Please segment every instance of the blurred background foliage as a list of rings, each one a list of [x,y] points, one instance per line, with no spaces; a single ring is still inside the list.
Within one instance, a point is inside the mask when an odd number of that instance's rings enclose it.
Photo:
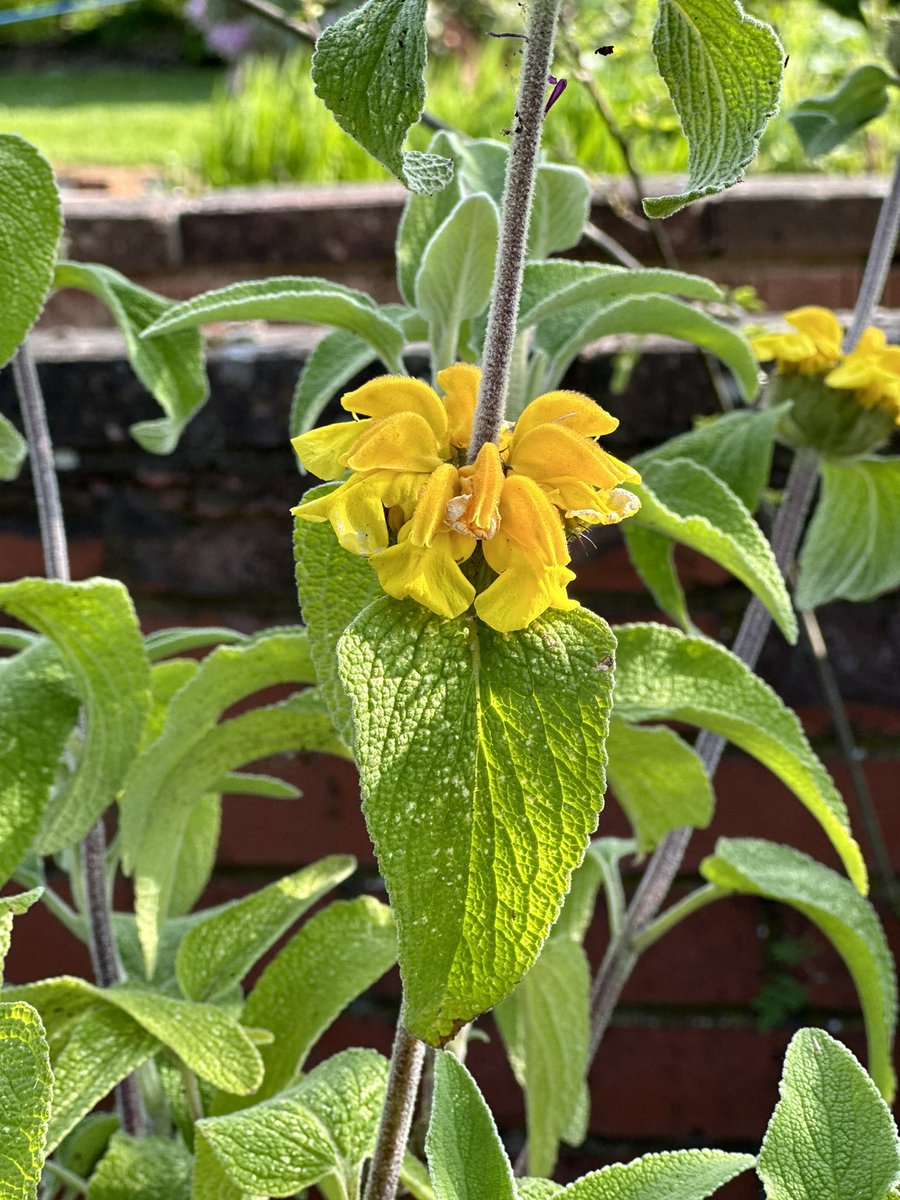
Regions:
[[[309,76],[309,48],[291,44],[290,36],[249,16],[232,0],[135,0],[127,5],[89,10],[52,19],[0,26],[0,49],[8,66],[0,78],[0,130],[20,133],[37,144],[60,170],[85,164],[153,168],[162,185],[195,189],[272,182],[324,182],[384,178],[382,171],[340,130],[313,94]],[[551,160],[579,163],[595,176],[624,172],[622,153],[575,72],[574,48],[596,81],[643,174],[677,172],[686,169],[686,146],[649,48],[656,3],[587,0],[570,6],[565,27],[571,57],[560,54],[557,69],[572,81],[546,122],[545,148]],[[896,0],[870,0],[862,5],[869,24],[854,19],[848,0],[746,0],[746,9],[776,26],[789,56],[782,114],[769,124],[754,171],[882,172],[888,170],[900,141],[900,113],[895,106],[826,158],[809,161],[784,114],[802,99],[833,90],[853,67],[877,59],[885,19]],[[474,136],[502,138],[511,113],[521,43],[490,34],[521,31],[524,19],[518,2],[442,1],[431,6],[428,112]],[[287,13],[324,24],[341,14],[341,5],[298,7],[281,0]],[[417,149],[427,144],[431,131],[420,127],[412,137]],[[0,14],[27,1],[0,0]],[[611,45],[613,54],[597,55],[596,48]]]

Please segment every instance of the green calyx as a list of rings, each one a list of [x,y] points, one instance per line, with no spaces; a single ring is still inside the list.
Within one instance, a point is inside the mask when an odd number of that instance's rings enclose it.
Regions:
[[[788,401],[791,406],[778,426],[778,434],[782,441],[795,448],[809,448],[831,459],[854,458],[870,453],[888,440],[894,428],[892,416],[881,408],[866,408],[859,404],[852,392],[828,387],[820,375],[780,374],[773,376],[767,391],[767,404],[771,407]]]

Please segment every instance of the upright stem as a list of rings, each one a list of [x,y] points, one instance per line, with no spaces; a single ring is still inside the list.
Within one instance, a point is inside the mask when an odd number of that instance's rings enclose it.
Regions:
[[[547,90],[547,82],[561,0],[531,0],[529,19],[501,211],[501,225],[495,271],[494,288],[484,346],[481,383],[469,451],[469,462],[473,462],[483,443],[497,440],[504,416],[516,327]]]
[[[400,1020],[397,1026],[385,1101],[374,1154],[365,1189],[364,1200],[395,1200],[401,1167],[411,1127],[424,1059],[425,1044],[411,1034]]]
[[[71,580],[66,534],[45,407],[33,355],[26,340],[19,349],[13,361],[13,377],[19,400],[27,437],[47,578],[65,581]],[[122,980],[123,974],[112,929],[110,908],[105,877],[105,833],[101,817],[83,840],[81,854],[89,945],[95,978],[100,987],[108,987]],[[129,1133],[139,1136],[144,1127],[142,1103],[137,1082],[133,1076],[118,1086],[117,1095],[123,1127]]]
[[[891,265],[900,229],[900,154],[898,154],[888,194],[882,203],[851,325],[845,338],[844,351],[849,352],[856,345],[864,329],[870,322],[875,308],[880,300]]]

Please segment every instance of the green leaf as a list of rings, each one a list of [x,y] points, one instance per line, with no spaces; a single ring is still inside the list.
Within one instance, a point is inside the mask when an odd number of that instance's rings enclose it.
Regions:
[[[92,985],[80,978],[69,976],[62,976],[42,980],[30,984],[6,987],[3,992],[3,999],[12,1002],[24,1002],[35,1008],[41,1017],[50,1049],[51,1059],[55,1061],[75,1026],[85,1012],[97,1004]]]
[[[566,1187],[560,1194],[560,1200],[658,1200],[663,1196],[668,1200],[704,1200],[732,1179],[755,1165],[754,1156],[707,1149],[695,1149],[648,1154],[627,1164],[615,1164],[589,1174]]]
[[[47,1153],[51,1152],[82,1118],[120,1082],[150,1058],[159,1048],[158,1040],[125,1013],[111,1006],[104,1004],[88,1011],[79,1019],[60,1053],[53,1058],[53,1107],[47,1142]],[[81,998],[90,1004],[90,994]]]
[[[651,593],[659,608],[676,622],[684,632],[691,634],[699,633],[692,621],[688,610],[686,597],[678,576],[674,560],[675,543],[664,535],[629,522],[623,529],[625,544],[633,566]]]
[[[23,914],[38,900],[43,892],[43,888],[37,888],[12,896],[0,897],[0,986],[3,982],[5,958],[9,950],[13,920],[14,916]]]
[[[644,209],[649,217],[668,217],[694,200],[721,191],[742,179],[744,170],[756,154],[760,137],[769,118],[778,110],[783,70],[784,49],[771,27],[746,14],[738,0],[660,0],[652,44],[658,67],[666,83],[689,144],[689,178],[683,193],[644,200]]]
[[[302,914],[323,895],[352,873],[356,864],[352,857],[334,855],[319,861],[228,906],[194,925],[182,941],[176,960],[178,982],[185,996],[195,1000],[209,1000],[224,993],[242,980],[247,971]]]
[[[691,431],[671,439],[648,453],[636,457],[631,461],[639,470],[647,463],[682,459],[688,459],[710,470],[736,494],[750,512],[754,512],[769,478],[775,433],[777,427],[789,406],[785,404],[762,410],[736,411],[704,421]]]
[[[51,166],[34,147],[17,135],[2,134],[0,138],[0,294],[4,298],[0,316],[0,367],[7,363],[40,313],[51,286],[57,246],[62,230],[62,220],[59,196]]]
[[[705,301],[722,300],[722,289],[710,280],[678,271],[659,269],[631,269],[603,264],[584,263],[567,260],[553,260],[548,262],[531,262],[525,268],[519,312],[518,327],[522,329],[582,304],[607,305],[618,301],[627,296],[667,293]]]
[[[463,152],[454,136],[439,130],[428,147],[429,152],[451,160],[456,168],[446,187],[433,194],[411,193],[407,196],[400,222],[395,248],[398,286],[402,297],[408,305],[415,305],[415,281],[426,247],[433,236],[463,196],[462,183],[459,164]]]
[[[609,760],[607,771],[612,790],[629,819],[640,853],[654,849],[667,833],[682,827],[706,828],[713,817],[715,798],[707,772],[697,754],[673,731],[665,727],[637,727],[615,718],[611,721],[607,749]]]
[[[585,173],[578,167],[544,163],[538,167],[532,210],[528,231],[527,257],[532,260],[545,258],[549,255],[576,246],[581,240],[585,225],[590,217],[591,185]]]
[[[758,1172],[765,1186],[767,1200],[855,1200],[862,1197],[882,1200],[900,1180],[900,1144],[894,1119],[868,1075],[848,1049],[819,1028],[798,1030],[788,1048],[779,1090],[781,1097],[770,1121],[759,1156]]]
[[[336,727],[346,744],[352,747],[354,734],[350,701],[340,680],[336,655],[338,641],[351,621],[370,603],[382,595],[376,574],[366,559],[351,554],[341,546],[329,523],[315,523],[297,518],[295,522],[294,549],[298,595],[303,617],[309,631],[309,644],[315,671]],[[326,493],[331,487],[308,491],[303,499],[311,499]]]
[[[756,839],[719,839],[714,855],[704,860],[700,870],[709,881],[742,894],[760,895],[785,903],[799,910],[822,931],[844,960],[856,986],[862,1006],[868,1040],[870,1071],[878,1087],[889,1101],[893,1096],[895,1080],[890,1059],[897,1018],[896,976],[883,930],[874,909],[842,876],[791,848]]]
[[[101,265],[60,261],[56,269],[55,284],[57,288],[76,288],[94,295],[106,305],[122,333],[130,363],[139,379],[155,398],[166,415],[158,419],[138,422],[129,431],[143,449],[159,455],[169,454],[176,448],[183,429],[206,402],[208,391],[201,338],[197,330],[185,330],[149,341],[142,340],[141,334],[173,305],[171,300],[134,284],[118,272]]]
[[[665,462],[652,461],[643,468],[641,485],[632,485],[641,502],[641,509],[633,519],[635,523],[699,551],[728,570],[745,584],[764,604],[789,642],[794,643],[797,637],[796,619],[784,581],[769,544],[748,511],[734,493],[707,468],[687,459],[677,459]]]
[[[279,778],[259,774],[237,771],[226,774],[219,782],[218,788],[221,792],[256,796],[275,799],[293,800],[299,798],[301,794],[300,790]]]
[[[426,1142],[426,1152],[436,1200],[514,1200],[516,1195],[512,1171],[492,1116],[475,1082],[464,1066],[449,1051],[435,1054],[433,1107]]]
[[[150,671],[132,602],[123,584],[102,578],[73,583],[39,579],[25,579],[0,586],[0,607],[48,637],[58,649],[84,706],[85,735],[75,772],[50,800],[38,838],[38,851],[49,855],[80,839],[115,798],[137,748],[149,705]]]
[[[352,901],[337,901],[312,917],[268,965],[248,996],[241,1019],[246,1026],[267,1028],[275,1036],[272,1044],[260,1048],[265,1066],[265,1079],[255,1097],[260,1100],[274,1095],[296,1081],[313,1046],[339,1013],[396,962],[396,930],[391,910],[371,897],[360,897]],[[232,1111],[245,1105],[229,1097],[217,1097],[212,1112]]]
[[[479,315],[489,303],[493,286],[494,264],[499,233],[499,216],[494,202],[485,194],[479,193],[462,199],[444,221],[426,246],[415,282],[416,307],[429,323],[429,339],[439,370],[456,361],[462,321]]]
[[[800,554],[796,604],[801,609],[811,609],[836,599],[859,601],[869,600],[900,585],[900,457],[821,463],[822,492]]]
[[[289,433],[292,438],[313,428],[325,408],[337,392],[375,359],[372,347],[356,334],[339,329],[326,334],[317,344],[309,355],[299,378],[293,397],[289,423]]]
[[[246,635],[230,629],[215,627],[174,627],[150,633],[145,639],[146,650],[151,663],[168,657],[184,654],[196,649],[205,649],[211,646],[241,643],[248,640]]]
[[[534,960],[554,920],[594,828],[604,792],[605,738],[612,683],[613,639],[606,624],[585,610],[546,615],[521,632],[505,635],[469,620],[440,620],[416,604],[383,599],[364,611],[342,637],[338,652],[341,677],[353,701],[365,815],[398,922],[407,1028],[424,1041],[440,1045],[462,1025],[506,996]]]
[[[548,1179],[530,1177],[515,1179],[517,1200],[553,1200],[563,1192],[563,1186]]]
[[[202,894],[211,877],[214,867],[221,827],[221,795],[217,792],[210,792],[199,799],[188,816],[178,854],[173,886],[168,905],[168,915],[176,917],[189,913]]]
[[[255,1196],[288,1197],[328,1176],[335,1176],[344,1196],[358,1196],[361,1165],[372,1153],[387,1082],[388,1062],[373,1050],[349,1049],[323,1062],[290,1091],[237,1113],[201,1120],[195,1127],[199,1138],[204,1139],[233,1184]]]
[[[54,1154],[54,1161],[83,1178],[87,1178],[106,1149],[112,1134],[118,1130],[119,1124],[118,1118],[113,1112],[92,1113],[83,1119],[62,1142]]]
[[[597,842],[592,842],[584,859],[573,874],[569,893],[566,897],[560,914],[549,935],[550,939],[569,938],[578,944],[582,943],[593,918],[597,894],[603,875],[601,859],[597,852]]]
[[[28,449],[26,441],[11,422],[4,416],[0,414],[0,481],[4,482],[14,480],[18,475],[21,467],[28,455]]]
[[[90,1180],[86,1200],[189,1200],[192,1165],[192,1157],[181,1143],[159,1136],[137,1138],[118,1132],[112,1138],[107,1152],[99,1163]]]
[[[850,832],[845,804],[821,762],[813,752],[794,713],[785,707],[775,692],[726,649],[703,638],[685,636],[678,631],[651,624],[636,624],[615,629],[619,644],[616,715],[627,721],[680,720],[706,728],[727,738],[764,764],[791,789],[819,822],[841,858],[853,883],[861,892],[866,890],[866,868],[858,846]]]
[[[897,84],[897,80],[876,64],[864,64],[846,76],[835,91],[819,97],[812,97],[802,100],[788,116],[808,156],[815,157],[828,153],[886,110],[889,102],[888,86]]]
[[[423,76],[427,54],[425,22],[426,0],[370,0],[326,28],[317,42],[312,64],[312,76],[316,91],[341,127],[413,192],[437,192],[451,179],[452,162],[434,154],[403,151],[402,146],[410,127],[417,122],[424,106],[425,88]]]
[[[52,1079],[47,1044],[40,1018],[34,1009],[24,1003],[0,1003],[0,1129],[4,1133],[0,1158],[0,1192],[5,1200],[35,1200],[44,1160],[44,1146],[50,1112]]]
[[[0,885],[9,879],[35,838],[56,779],[62,753],[77,720],[78,702],[73,692],[71,678],[54,647],[42,639],[0,665],[0,728],[3,732],[3,751],[0,755]]]
[[[173,305],[141,334],[145,339],[214,322],[261,319],[330,325],[355,333],[369,343],[391,370],[402,372],[401,356],[404,342],[402,331],[385,315],[367,294],[324,279],[286,276],[243,282],[207,292],[179,304]]]
[[[493,1011],[518,1081],[525,1092],[526,1106],[528,1169],[531,1174],[548,1177],[555,1169],[560,1139],[577,1146],[584,1140],[589,1106],[586,1079],[590,1033],[589,997],[591,982],[590,966],[581,945],[568,937],[551,937],[515,991]]]

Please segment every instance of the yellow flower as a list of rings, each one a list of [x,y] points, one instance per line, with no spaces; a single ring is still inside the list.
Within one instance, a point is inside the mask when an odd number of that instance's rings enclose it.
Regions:
[[[866,408],[881,408],[890,414],[896,424],[900,425],[900,347],[888,346],[885,334],[874,327],[869,327],[863,332],[856,347],[844,357],[841,363],[825,377],[825,383],[834,388],[853,390],[857,402]]]
[[[841,355],[842,329],[835,315],[829,309],[813,306],[807,306],[785,313],[785,319],[797,332],[791,333],[762,335],[751,339],[752,348],[760,361],[776,360],[777,371],[782,374],[798,373],[804,375],[822,374],[836,364]]]
[[[481,373],[471,364],[456,364],[437,374],[443,398],[424,383],[404,377],[382,376],[343,398],[343,407],[363,419],[324,427],[296,437],[292,443],[305,466],[323,479],[351,473],[335,490],[291,510],[302,519],[330,522],[341,544],[352,553],[369,556],[384,591],[398,599],[411,598],[443,617],[459,617],[473,605],[482,621],[503,632],[524,628],[548,608],[567,610],[578,606],[565,592],[573,576],[566,535],[579,533],[592,524],[612,524],[636,511],[640,504],[621,484],[641,481],[638,473],[597,446],[596,438],[614,430],[619,423],[585,395],[560,390],[540,397],[528,405],[513,428],[504,427],[498,442],[483,445],[473,464],[465,464]]]

